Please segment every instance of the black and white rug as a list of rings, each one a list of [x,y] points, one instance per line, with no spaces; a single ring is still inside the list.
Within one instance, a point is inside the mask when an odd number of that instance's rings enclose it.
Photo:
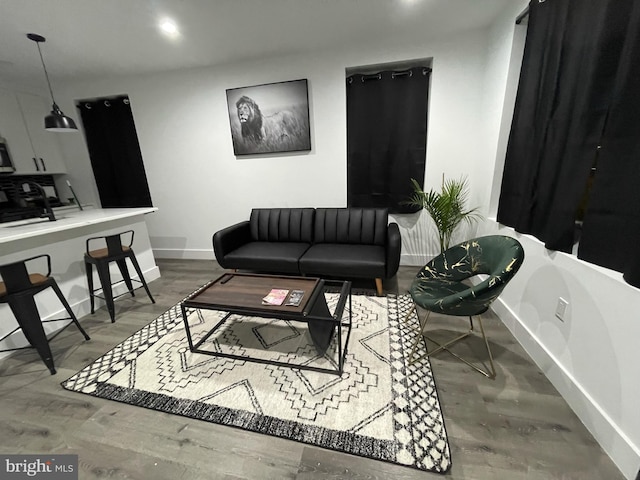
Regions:
[[[325,448],[440,473],[448,471],[451,465],[450,449],[434,380],[428,358],[409,366],[407,360],[418,323],[414,314],[406,324],[403,320],[412,303],[407,295],[382,297],[353,295],[353,327],[342,376],[192,353],[188,347],[179,303],[62,384],[65,389],[152,409],[302,442]],[[200,347],[335,369],[335,340],[324,355],[318,355],[312,344],[304,323],[234,316]],[[222,312],[195,311],[189,314],[189,324],[195,343],[221,319]],[[328,293],[327,301],[331,308],[337,297]]]

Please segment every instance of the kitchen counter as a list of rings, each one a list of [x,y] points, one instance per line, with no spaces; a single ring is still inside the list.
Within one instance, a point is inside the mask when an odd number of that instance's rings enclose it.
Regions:
[[[36,218],[4,223],[0,223],[0,244],[42,236],[73,229],[143,215],[157,211],[156,207],[133,208],[91,209],[79,210],[76,206],[74,210],[65,209],[61,210],[54,209],[57,220],[52,222],[45,218]]]
[[[77,208],[62,207],[54,209],[57,220],[52,222],[45,218],[37,218],[4,223],[0,223],[0,264],[5,264],[44,254],[51,255],[52,274],[82,324],[83,317],[90,313],[90,305],[84,259],[87,238],[116,234],[129,230],[136,232],[133,247],[138,262],[149,287],[153,291],[152,281],[160,277],[151,246],[145,216],[158,210],[154,207],[101,209],[97,208],[86,208],[82,211]],[[49,289],[36,296],[38,309],[43,320],[55,319],[68,316],[54,293]],[[17,324],[8,305],[0,303],[0,337],[12,331]],[[0,349],[20,347],[27,344],[21,332],[17,332],[0,343]],[[47,322],[45,326],[45,333],[52,334],[63,326],[66,322]],[[114,296],[126,292],[126,287],[122,281],[114,287]],[[115,267],[112,271],[112,282],[123,278]],[[37,272],[47,265],[33,261],[32,269]],[[97,309],[104,303],[98,298]],[[96,275],[94,285],[100,285]],[[91,245],[99,249],[99,242]],[[9,353],[0,353],[1,359]],[[78,335],[78,342],[82,342],[82,337]]]

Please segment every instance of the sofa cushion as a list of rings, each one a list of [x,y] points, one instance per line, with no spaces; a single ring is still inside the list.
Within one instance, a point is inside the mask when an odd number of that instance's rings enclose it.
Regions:
[[[388,220],[388,210],[383,208],[318,208],[316,211],[313,243],[320,243],[370,245],[384,246],[386,241]]]
[[[226,263],[233,265],[233,268],[276,273],[286,273],[299,274],[298,261],[310,245],[306,243],[282,242],[270,242],[262,241],[260,242],[250,242],[241,246],[228,254],[225,258]]]
[[[369,278],[384,278],[386,263],[384,247],[375,245],[332,244],[313,244],[304,254],[299,262],[299,266],[301,274]]]
[[[315,209],[311,208],[263,208],[261,209],[253,209],[250,216],[250,230],[252,241],[283,242],[311,243],[313,239],[313,222],[315,214]]]

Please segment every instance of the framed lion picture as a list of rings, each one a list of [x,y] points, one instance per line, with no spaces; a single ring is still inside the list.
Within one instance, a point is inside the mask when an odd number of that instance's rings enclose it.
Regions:
[[[297,80],[231,89],[226,90],[232,140],[235,155],[243,155],[311,150],[307,79]]]

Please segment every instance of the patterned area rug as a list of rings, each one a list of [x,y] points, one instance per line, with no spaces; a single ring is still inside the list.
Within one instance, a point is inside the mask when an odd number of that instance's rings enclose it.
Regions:
[[[451,464],[450,451],[436,389],[428,358],[409,366],[407,359],[418,324],[415,315],[405,324],[404,318],[412,303],[407,295],[382,297],[353,295],[353,327],[342,376],[192,353],[188,349],[180,305],[175,306],[62,384],[65,389],[152,409],[302,442],[325,448],[439,473],[448,471]],[[336,366],[335,339],[323,356],[318,354],[312,344],[304,323],[233,316],[202,346],[211,349],[332,368]],[[194,311],[187,316],[195,343],[222,318],[222,312]],[[331,310],[338,295],[326,294]]]

